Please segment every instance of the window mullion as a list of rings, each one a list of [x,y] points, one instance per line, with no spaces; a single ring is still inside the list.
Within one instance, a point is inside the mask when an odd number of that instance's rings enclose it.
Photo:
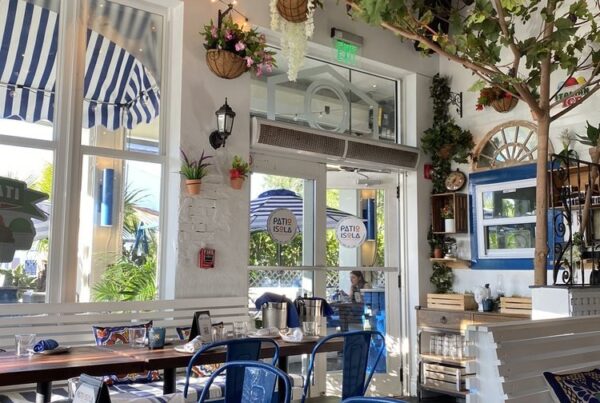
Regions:
[[[48,289],[48,302],[76,302],[77,258],[79,207],[81,180],[81,135],[83,104],[86,43],[87,2],[74,2],[70,0],[60,0],[60,8],[58,43],[58,54],[56,70],[54,137],[57,143],[57,151],[55,155],[54,202],[52,207],[53,221],[51,231],[51,241],[55,244],[49,250]]]

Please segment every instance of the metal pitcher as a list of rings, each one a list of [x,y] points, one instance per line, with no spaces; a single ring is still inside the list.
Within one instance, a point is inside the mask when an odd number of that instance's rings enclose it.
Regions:
[[[263,328],[275,327],[279,329],[283,329],[287,328],[287,302],[266,302],[261,307],[263,322]]]
[[[322,300],[318,299],[304,298],[298,298],[296,301],[296,306],[299,314],[300,322],[313,322],[320,323],[323,317],[322,304]]]

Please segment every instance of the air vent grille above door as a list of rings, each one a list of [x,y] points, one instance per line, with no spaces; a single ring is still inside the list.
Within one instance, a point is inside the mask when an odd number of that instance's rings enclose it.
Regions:
[[[353,137],[348,135],[332,133],[291,124],[268,120],[254,117],[252,121],[252,140],[251,145],[254,150],[267,150],[292,155],[297,154],[308,155],[314,160],[326,162],[333,160],[342,163],[348,161],[376,168],[389,168],[416,169],[419,159],[419,151],[415,148],[368,139]]]

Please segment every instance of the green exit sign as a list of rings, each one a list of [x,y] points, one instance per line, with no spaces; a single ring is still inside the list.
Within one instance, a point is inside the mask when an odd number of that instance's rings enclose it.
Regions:
[[[336,57],[337,61],[345,64],[352,65],[356,65],[356,57],[359,51],[359,46],[337,39],[335,41]]]

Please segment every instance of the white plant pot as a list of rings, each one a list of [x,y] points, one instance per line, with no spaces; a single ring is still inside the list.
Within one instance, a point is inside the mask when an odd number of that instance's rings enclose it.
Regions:
[[[444,224],[445,232],[448,233],[454,233],[455,231],[455,219],[453,218],[451,219],[446,219],[444,220]]]

